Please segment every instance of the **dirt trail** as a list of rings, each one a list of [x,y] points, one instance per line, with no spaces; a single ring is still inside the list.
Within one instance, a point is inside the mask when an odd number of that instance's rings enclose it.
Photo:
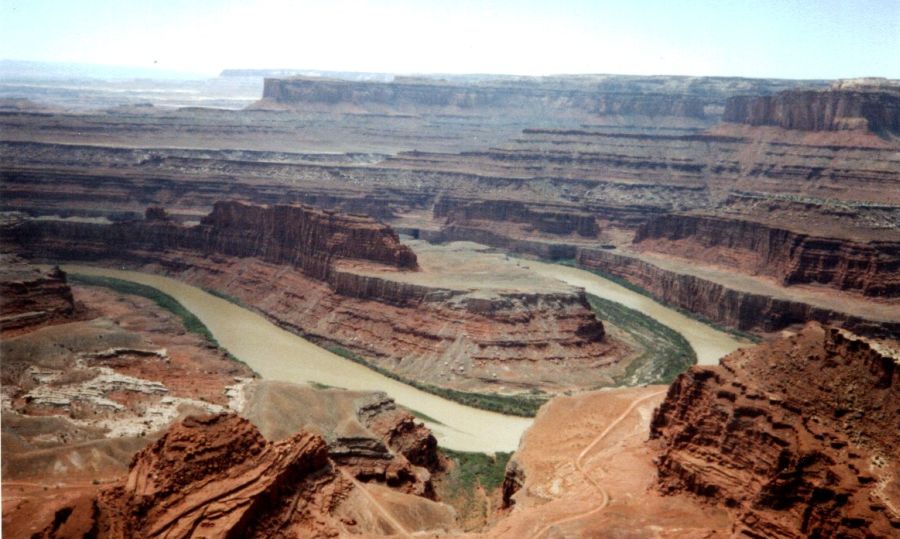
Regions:
[[[656,392],[633,401],[624,412],[613,421],[579,453],[572,463],[585,480],[600,496],[600,501],[597,506],[588,511],[550,521],[530,537],[538,539],[555,526],[587,517],[603,510],[608,506],[610,499],[608,492],[592,477],[584,467],[584,460],[591,451],[640,404],[645,401],[663,395],[665,391]]]
[[[404,527],[402,523],[397,520],[390,511],[386,508],[365,488],[365,485],[358,481],[343,470],[340,470],[341,474],[347,479],[352,482],[357,489],[366,497],[381,514],[394,528],[401,535],[408,538],[412,537],[409,531]]]

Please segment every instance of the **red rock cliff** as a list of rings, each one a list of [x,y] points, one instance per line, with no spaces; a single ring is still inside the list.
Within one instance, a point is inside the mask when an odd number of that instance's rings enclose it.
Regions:
[[[770,226],[758,222],[707,215],[670,214],[652,219],[640,227],[633,241],[639,248],[731,266],[750,273],[767,275],[777,278],[785,285],[804,283],[817,283],[844,290],[858,291],[866,295],[893,297],[900,295],[900,241],[875,241],[863,242],[831,237],[819,237]]]
[[[797,335],[731,354],[715,367],[695,367],[676,379],[651,422],[651,438],[659,440],[662,452],[658,460],[659,489],[672,493],[686,491],[722,505],[734,513],[736,534],[751,537],[889,537],[900,528],[897,449],[900,445],[900,431],[896,428],[900,398],[900,373],[896,352],[889,352],[841,330],[811,324]]]
[[[128,477],[120,484],[103,490],[92,500],[83,500],[57,512],[57,517],[44,532],[43,537],[98,537],[102,538],[163,537],[196,537],[201,529],[205,537],[265,537],[279,531],[297,536],[318,536],[337,533],[328,512],[352,486],[342,481],[330,464],[324,439],[316,435],[300,433],[282,442],[268,443],[252,424],[234,414],[202,417],[191,417],[174,426],[157,442],[135,455]]]
[[[298,205],[279,205],[265,206],[232,201],[216,203],[212,212],[201,221],[200,231],[208,250],[235,256],[250,256],[276,263],[306,267],[310,258],[329,262],[335,259],[357,259],[377,262],[403,269],[416,269],[416,256],[408,247],[401,245],[397,236],[390,228],[367,217],[350,215]]]
[[[788,129],[815,131],[864,130],[875,132],[889,132],[900,133],[900,91],[895,87],[886,87],[882,91],[876,88],[867,90],[838,88],[823,90],[792,90],[780,92],[771,96],[738,96],[728,99],[722,119],[727,122],[778,126]]]
[[[94,259],[115,258],[127,248],[137,260],[142,252],[152,261],[156,253],[172,249],[186,249],[198,254],[217,254],[240,257],[254,257],[271,263],[295,266],[313,278],[327,281],[335,261],[347,259],[373,262],[405,270],[417,269],[416,255],[409,248],[401,244],[395,232],[389,227],[370,218],[343,214],[299,205],[278,205],[266,206],[230,201],[216,203],[212,212],[197,226],[189,227],[161,218],[158,208],[148,211],[148,220],[108,225],[52,221],[23,223],[3,230],[4,240],[22,245],[29,256],[42,256],[41,249],[51,251],[56,258]]]

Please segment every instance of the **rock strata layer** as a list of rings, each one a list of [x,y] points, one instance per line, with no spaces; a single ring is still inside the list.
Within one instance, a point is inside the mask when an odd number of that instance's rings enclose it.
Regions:
[[[879,133],[900,133],[900,86],[841,87],[824,90],[788,90],[769,96],[736,96],[728,99],[723,116],[723,121],[755,125],[767,125],[799,130],[812,131],[864,130]]]
[[[688,492],[727,508],[733,515],[735,534],[753,537],[785,538],[804,537],[886,537],[895,535],[900,527],[900,475],[896,449],[900,444],[900,435],[896,429],[900,396],[899,354],[842,330],[811,324],[798,334],[729,355],[716,367],[695,367],[674,381],[651,423],[651,438],[659,441],[661,454],[658,460],[659,488],[666,493]]]

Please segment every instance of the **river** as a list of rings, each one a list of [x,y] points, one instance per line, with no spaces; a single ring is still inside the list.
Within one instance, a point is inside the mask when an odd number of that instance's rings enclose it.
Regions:
[[[435,419],[424,423],[433,431],[441,446],[454,450],[489,453],[516,450],[521,436],[531,423],[532,419],[504,415],[462,405],[411,387],[337,355],[277,326],[261,315],[177,280],[152,274],[79,265],[64,265],[64,270],[71,273],[112,277],[153,287],[173,297],[202,321],[222,346],[266,379],[300,383],[314,382],[353,390],[385,391],[398,403]],[[573,268],[530,261],[522,261],[539,273],[559,279],[640,311],[681,332],[695,349],[702,363],[713,363],[723,355],[744,344],[728,335],[687,317],[652,300],[591,273]]]

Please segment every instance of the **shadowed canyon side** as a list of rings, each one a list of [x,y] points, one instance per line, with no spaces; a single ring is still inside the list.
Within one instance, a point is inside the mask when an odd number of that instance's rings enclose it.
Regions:
[[[836,237],[810,235],[770,226],[758,222],[701,215],[676,215],[672,214],[654,219],[640,226],[633,241],[640,249],[726,265],[738,271],[751,274],[762,274],[774,277],[783,285],[807,283],[821,284],[838,289],[859,292],[868,296],[893,297],[900,295],[900,241],[858,241]]]
[[[553,391],[611,383],[623,373],[631,353],[626,345],[606,337],[602,322],[594,317],[583,291],[549,279],[538,278],[497,255],[420,246],[420,259],[387,227],[366,218],[346,216],[298,206],[261,207],[242,203],[217,203],[212,213],[195,226],[184,226],[167,219],[160,210],[149,211],[147,219],[110,225],[53,221],[25,220],[4,228],[3,241],[16,246],[20,253],[32,259],[74,260],[166,272],[203,287],[218,290],[260,310],[282,326],[359,353],[377,365],[415,381],[465,389],[521,392],[532,388]],[[472,274],[484,275],[473,283]]]
[[[49,271],[41,271],[35,268],[15,263],[6,256],[2,256],[3,269],[0,278],[0,330],[4,336],[9,336],[60,320],[72,319],[77,313],[71,290],[66,281],[66,274],[57,268]]]
[[[650,437],[660,442],[659,487],[665,493],[689,492],[728,509],[734,520],[735,532],[751,536],[780,537],[815,536],[825,537],[892,536],[900,525],[900,478],[897,457],[898,371],[899,353],[846,332],[813,324],[795,335],[731,354],[717,367],[694,367],[675,381],[653,419]]]

